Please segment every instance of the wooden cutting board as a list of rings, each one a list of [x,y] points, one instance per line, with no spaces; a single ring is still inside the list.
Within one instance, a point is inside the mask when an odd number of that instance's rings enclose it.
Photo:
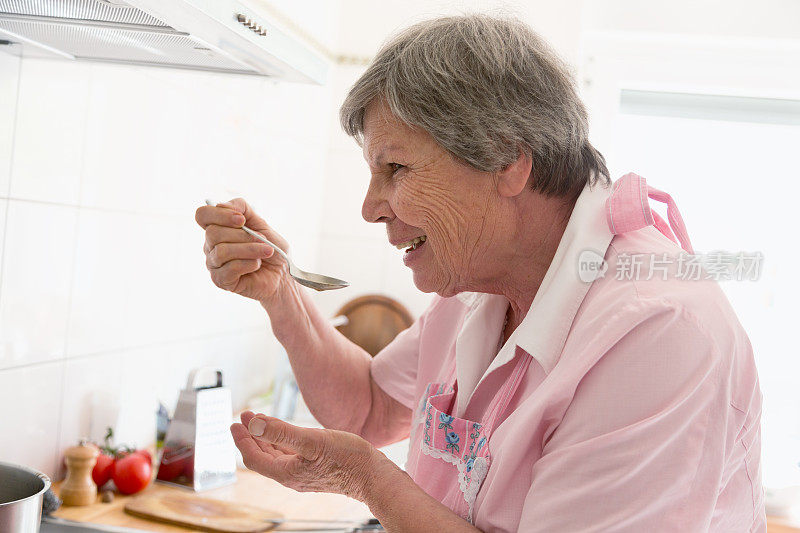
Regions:
[[[194,495],[173,494],[156,496],[140,496],[127,501],[124,509],[126,513],[142,518],[186,527],[202,531],[225,533],[256,533],[272,530],[275,526],[263,519],[279,519],[283,517],[280,513],[249,505],[198,497]]]

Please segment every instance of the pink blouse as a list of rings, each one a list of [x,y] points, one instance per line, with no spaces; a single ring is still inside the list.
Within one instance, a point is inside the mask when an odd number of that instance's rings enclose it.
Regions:
[[[579,197],[555,256],[526,317],[502,348],[499,344],[508,301],[499,295],[464,293],[452,298],[436,298],[423,315],[374,358],[370,372],[383,391],[413,410],[429,383],[440,380],[455,358],[458,388],[454,415],[480,421],[493,394],[509,376],[516,350],[523,350],[534,358],[505,414],[489,441],[494,459],[474,504],[474,524],[483,531],[568,532],[599,531],[767,531],[760,465],[760,419],[762,398],[750,343],[731,306],[715,281],[681,279],[676,274],[681,248],[652,226],[614,236],[608,226],[605,209],[609,189],[587,187]],[[592,282],[579,273],[579,264],[594,256],[606,259],[606,272]],[[618,275],[634,254],[648,254],[639,264],[638,276]],[[657,260],[674,259],[667,267]]]

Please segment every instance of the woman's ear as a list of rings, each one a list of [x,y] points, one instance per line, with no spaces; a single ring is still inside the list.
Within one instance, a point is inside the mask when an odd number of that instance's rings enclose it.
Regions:
[[[514,197],[521,193],[525,188],[531,175],[532,167],[532,157],[520,149],[518,159],[496,173],[498,177],[498,192],[505,197]]]

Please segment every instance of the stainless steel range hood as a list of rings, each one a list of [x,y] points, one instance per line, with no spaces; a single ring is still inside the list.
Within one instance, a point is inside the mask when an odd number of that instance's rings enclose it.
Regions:
[[[38,55],[53,55],[73,59],[204,70],[232,73],[260,75],[293,81],[323,83],[327,72],[327,61],[300,40],[284,31],[261,14],[243,3],[231,0],[68,0],[0,0],[0,39],[21,44],[24,50],[35,49]]]

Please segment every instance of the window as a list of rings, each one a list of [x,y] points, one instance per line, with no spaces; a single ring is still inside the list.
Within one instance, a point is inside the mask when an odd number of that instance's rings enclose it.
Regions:
[[[617,163],[626,167],[613,170],[613,176],[619,176],[630,170],[642,175],[654,186],[670,193],[677,202],[696,252],[728,251],[761,252],[764,258],[758,281],[722,281],[721,285],[749,336],[755,352],[764,398],[762,425],[763,475],[766,486],[800,485],[800,359],[800,346],[796,340],[800,300],[800,242],[791,215],[800,202],[800,173],[797,159],[800,152],[800,124],[779,124],[755,121],[741,122],[718,118],[687,118],[669,105],[671,98],[667,93],[663,108],[651,102],[649,115],[638,109],[636,114],[627,114],[625,101],[614,131],[618,144]]]

